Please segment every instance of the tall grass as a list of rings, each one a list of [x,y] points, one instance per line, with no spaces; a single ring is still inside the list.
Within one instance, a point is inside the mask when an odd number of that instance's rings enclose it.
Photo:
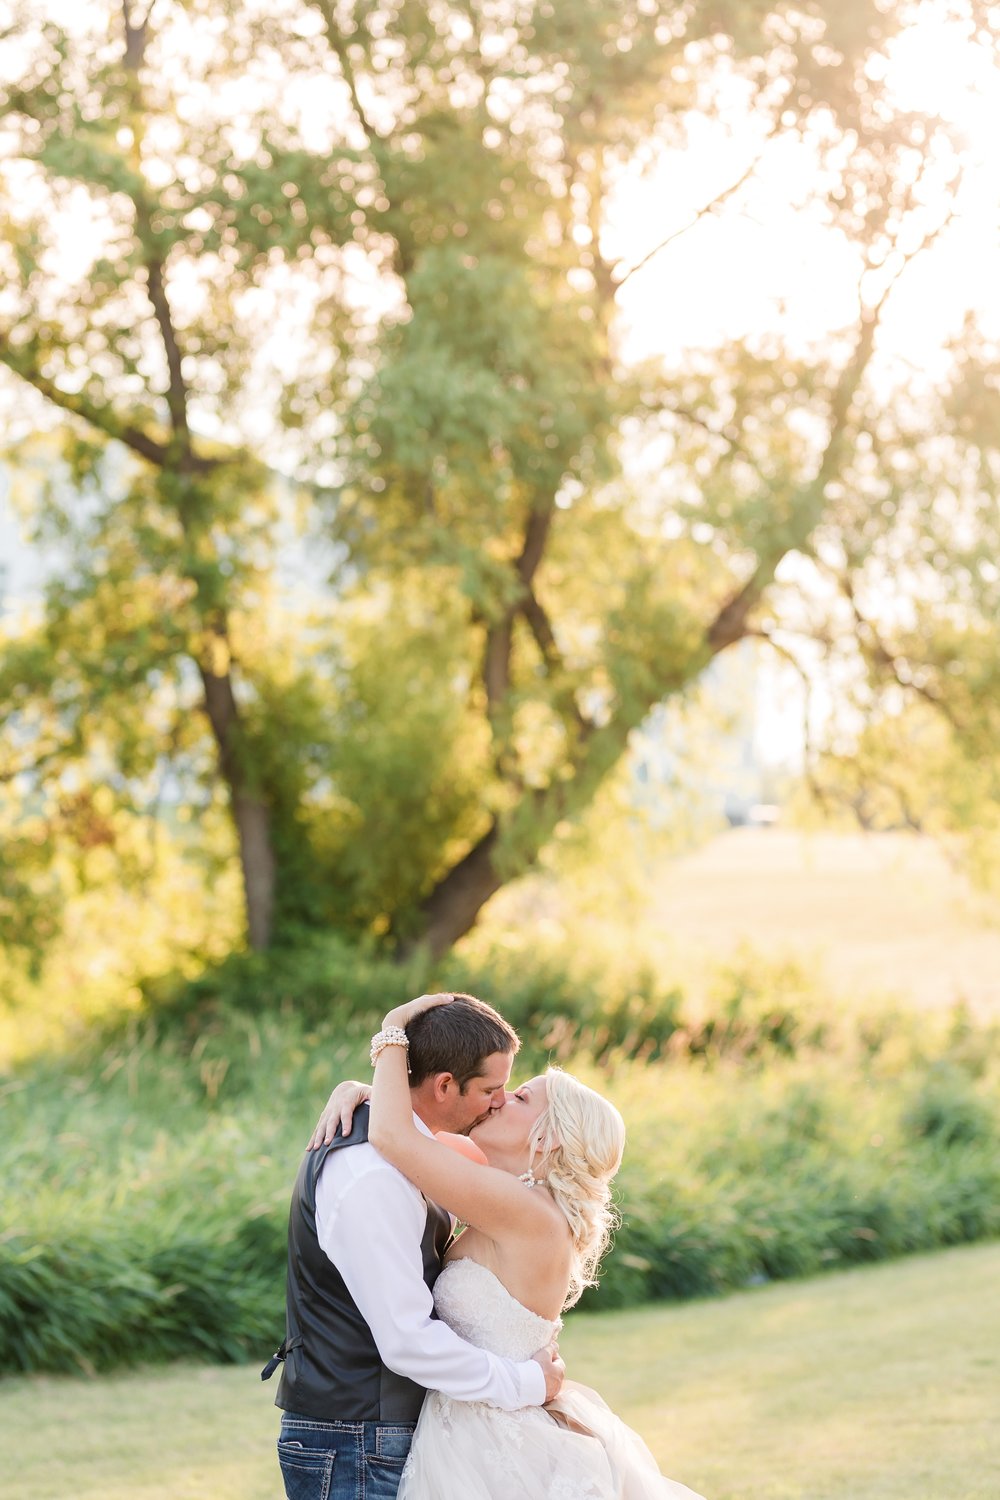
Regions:
[[[523,1076],[553,1055],[611,1096],[625,1113],[631,1140],[618,1188],[623,1223],[592,1308],[701,1294],[1000,1233],[1000,1142],[997,1037],[958,1014],[917,1021],[887,1012],[847,1017],[795,967],[748,959],[717,975],[709,994],[685,995],[640,969],[603,976],[552,952],[533,961],[493,954],[474,969],[406,974],[330,941],[264,961],[248,957],[149,997],[146,1012],[69,1053],[27,1064],[0,1083],[3,1224],[0,1233],[0,1348],[8,1370],[102,1369],[130,1362],[190,1355],[232,1360],[267,1354],[282,1325],[285,1223],[289,1190],[305,1139],[334,1080],[366,1075],[365,1040],[387,1004],[430,983],[470,989],[496,1001],[531,1040],[517,1066]]]

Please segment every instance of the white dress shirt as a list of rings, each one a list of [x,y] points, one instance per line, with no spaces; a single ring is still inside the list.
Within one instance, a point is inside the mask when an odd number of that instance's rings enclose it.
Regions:
[[[434,1300],[423,1278],[421,1246],[428,1210],[420,1191],[367,1142],[327,1154],[316,1184],[316,1219],[319,1244],[338,1271],[371,1331],[384,1365],[422,1386],[458,1400],[483,1400],[508,1410],[545,1403],[545,1380],[541,1368],[533,1359],[519,1364],[468,1344],[444,1322],[431,1316]],[[432,1134],[415,1114],[414,1121],[423,1134]]]

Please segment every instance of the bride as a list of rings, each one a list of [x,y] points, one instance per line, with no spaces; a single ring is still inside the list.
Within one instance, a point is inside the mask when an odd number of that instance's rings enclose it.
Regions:
[[[410,1101],[405,1045],[387,1045],[376,1058],[368,1141],[430,1199],[441,1203],[466,1227],[453,1243],[433,1289],[437,1314],[467,1341],[514,1360],[524,1360],[557,1337],[561,1315],[594,1280],[613,1220],[610,1184],[621,1162],[625,1127],[615,1106],[569,1075],[553,1068],[507,1095],[507,1101],[471,1130],[469,1139],[435,1140],[416,1129]],[[550,1405],[507,1411],[483,1402],[456,1401],[432,1391],[425,1400],[402,1476],[397,1500],[699,1500],[692,1490],[661,1475],[646,1445],[588,1388],[568,1380]],[[361,1086],[343,1085],[334,1093],[312,1139],[315,1144],[339,1118],[346,1129]],[[423,996],[387,1013],[383,1032],[404,1027],[427,1008],[451,1002],[450,995]]]

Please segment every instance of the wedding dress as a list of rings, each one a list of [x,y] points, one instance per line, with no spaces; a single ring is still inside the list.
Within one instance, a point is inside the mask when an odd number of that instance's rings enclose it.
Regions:
[[[702,1500],[690,1489],[661,1475],[642,1439],[619,1420],[594,1391],[567,1379],[558,1398],[546,1408],[530,1407],[508,1412],[484,1402],[461,1402],[432,1391],[426,1398],[402,1476],[397,1500]],[[437,1315],[469,1342],[516,1361],[524,1360],[549,1342],[560,1325],[535,1314],[512,1297],[491,1270],[467,1257],[456,1257],[443,1268],[434,1287]]]

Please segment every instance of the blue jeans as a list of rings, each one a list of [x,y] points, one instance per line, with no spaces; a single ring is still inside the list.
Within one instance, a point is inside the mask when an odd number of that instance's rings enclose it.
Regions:
[[[395,1500],[403,1468],[412,1440],[414,1424],[387,1424],[375,1422],[324,1422],[292,1413],[283,1413],[277,1447],[287,1500]]]

